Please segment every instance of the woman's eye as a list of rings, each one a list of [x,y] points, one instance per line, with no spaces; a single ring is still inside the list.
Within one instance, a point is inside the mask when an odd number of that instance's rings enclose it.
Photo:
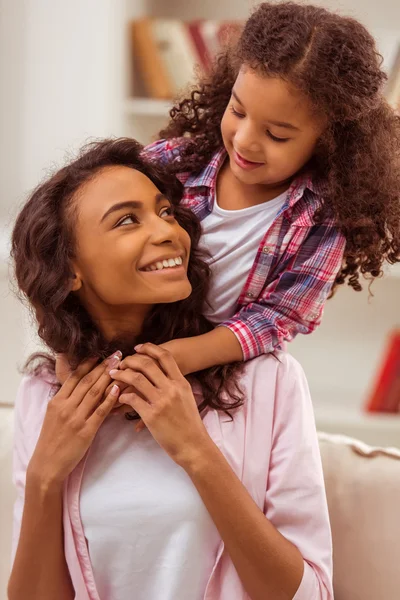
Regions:
[[[160,213],[160,217],[164,218],[165,217],[174,217],[174,208],[171,206],[170,206],[162,209]]]
[[[128,214],[123,217],[116,223],[116,227],[128,225],[132,224],[136,224],[139,222],[138,221],[137,217],[133,214]]]
[[[234,116],[241,118],[245,118],[243,117],[246,116],[236,110],[235,109],[232,105],[231,105],[230,109]]]
[[[281,138],[274,136],[271,132],[267,130],[267,134],[269,138],[276,142],[281,143],[289,141],[289,138]]]

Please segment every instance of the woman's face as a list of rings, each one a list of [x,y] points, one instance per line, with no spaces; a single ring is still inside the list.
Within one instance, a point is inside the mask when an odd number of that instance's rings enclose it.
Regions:
[[[76,250],[73,265],[75,276],[72,289],[79,294],[80,299],[92,317],[99,325],[105,335],[110,336],[135,328],[139,331],[146,315],[154,304],[175,302],[190,296],[191,286],[187,276],[187,269],[190,251],[190,239],[188,234],[173,217],[173,206],[169,201],[145,175],[131,168],[120,166],[112,166],[103,169],[79,191],[69,213],[75,223],[75,234]]]

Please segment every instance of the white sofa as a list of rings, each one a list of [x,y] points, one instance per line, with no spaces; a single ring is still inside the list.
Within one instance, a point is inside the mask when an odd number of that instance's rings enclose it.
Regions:
[[[334,584],[336,600],[400,600],[400,451],[393,449],[374,449],[352,439],[320,433],[320,443],[334,543]],[[0,478],[1,488],[0,523],[0,600],[6,600],[6,585],[8,576],[13,502],[14,494],[11,482],[12,409],[3,407],[0,411]]]

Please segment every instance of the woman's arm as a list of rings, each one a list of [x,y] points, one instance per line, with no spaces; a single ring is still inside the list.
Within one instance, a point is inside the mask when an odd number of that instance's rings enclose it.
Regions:
[[[8,587],[8,600],[72,600],[75,596],[64,552],[63,519],[62,501],[64,481],[86,453],[103,421],[115,405],[119,391],[117,387],[102,400],[105,391],[111,380],[108,371],[110,367],[106,362],[94,368],[94,361],[87,361],[72,373],[60,390],[47,404],[46,400],[39,402],[35,394],[42,394],[45,386],[34,384],[32,378],[23,382],[16,404],[14,448],[14,479],[17,489],[17,499],[14,511],[14,544],[15,556]],[[26,441],[36,431],[27,429],[32,418],[41,426],[39,438],[33,450]],[[33,410],[26,415],[30,402],[34,400],[40,412],[45,404],[45,415],[38,419]],[[120,355],[111,365],[119,364]]]
[[[260,369],[254,373],[253,393],[262,395],[262,400],[267,401],[265,390],[276,386],[270,465],[263,514],[253,502],[247,491],[233,473],[219,450],[210,450],[208,455],[200,448],[188,463],[186,470],[191,477],[221,534],[227,550],[246,589],[253,600],[264,598],[306,600],[332,600],[332,545],[321,461],[310,396],[303,370],[291,357],[284,357],[278,371],[278,379],[270,388],[266,383],[266,375],[262,371],[266,364],[260,363]]]
[[[307,446],[311,449],[310,460],[315,447],[304,436],[302,440],[292,431],[288,436],[280,435],[277,427],[274,453],[278,464],[273,474],[277,497],[271,498],[271,507],[267,507],[267,513],[276,501],[279,505],[279,484],[275,476],[280,472],[282,487],[282,509],[277,524],[288,527],[286,537],[278,531],[278,527],[257,506],[246,489],[234,473],[223,455],[210,438],[199,415],[190,387],[179,371],[171,355],[148,343],[142,347],[142,354],[124,359],[126,370],[110,372],[114,378],[135,387],[142,397],[134,394],[121,394],[120,402],[126,402],[138,412],[155,439],[164,449],[190,476],[219,531],[244,587],[252,600],[264,600],[269,597],[278,600],[332,600],[327,590],[320,586],[317,578],[303,559],[302,554],[290,538],[299,540],[312,534],[312,526],[297,520],[298,500],[309,505],[301,508],[311,523],[316,517],[317,530],[316,537],[320,536],[320,522],[328,549],[320,545],[329,555],[329,524],[324,519],[326,515],[320,469],[300,472],[291,486],[287,465],[299,451],[304,450],[303,458],[307,459]],[[304,402],[300,396],[304,389],[301,384],[299,393],[289,400],[290,405],[300,402],[299,411],[304,410]],[[313,492],[310,498],[306,499],[311,485]],[[323,520],[317,513],[322,510]],[[313,418],[309,407],[309,420]],[[297,442],[301,442],[302,447],[296,447]],[[315,438],[315,431],[308,429]],[[291,421],[296,419],[295,410]],[[291,532],[290,521],[294,524]]]
[[[62,522],[62,486],[58,484],[52,484],[43,480],[40,474],[32,474],[26,478],[25,499],[20,534],[20,539],[8,587],[8,600],[37,599],[45,600],[49,599],[72,600],[75,596],[65,558]]]
[[[224,542],[226,549],[251,600],[264,600],[269,597],[278,600],[293,600],[302,580],[304,567],[302,555],[293,544],[280,534],[255,503],[244,486],[236,476],[220,451],[209,438],[205,443],[183,459],[181,465],[191,478],[199,493]]]

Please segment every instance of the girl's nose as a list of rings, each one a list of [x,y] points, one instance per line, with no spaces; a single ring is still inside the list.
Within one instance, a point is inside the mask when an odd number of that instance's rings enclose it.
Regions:
[[[245,153],[250,154],[258,152],[260,149],[260,144],[257,136],[251,124],[247,121],[240,124],[235,136],[236,148],[239,152],[241,150]]]

